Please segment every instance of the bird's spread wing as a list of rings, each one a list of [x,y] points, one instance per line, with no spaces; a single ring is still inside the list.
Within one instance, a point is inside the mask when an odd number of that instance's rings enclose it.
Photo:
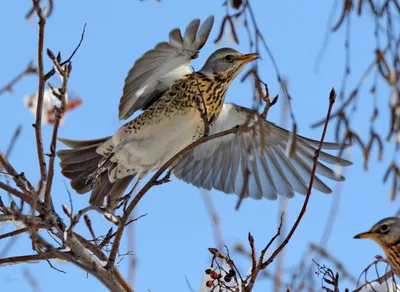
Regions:
[[[262,119],[262,127],[255,126],[256,132],[243,132],[232,134],[203,143],[186,154],[175,168],[174,173],[178,178],[199,187],[209,190],[213,188],[229,194],[233,193],[238,195],[242,193],[242,189],[247,185],[248,190],[243,193],[246,197],[276,199],[278,194],[293,197],[295,192],[306,194],[313,164],[313,155],[320,142],[300,136],[296,137],[296,150],[294,156],[290,158],[285,154],[286,147],[290,138],[290,132]],[[224,104],[222,111],[216,122],[210,130],[210,134],[217,133],[248,122],[252,110],[232,104]],[[320,175],[338,181],[344,180],[344,178],[331,169],[324,165],[321,161],[340,166],[349,166],[350,162],[321,151],[316,172]],[[316,176],[313,187],[324,193],[329,193],[332,191]],[[339,149],[341,145],[334,143],[323,143],[323,149]],[[244,183],[247,178],[249,183]]]
[[[214,16],[209,16],[199,29],[200,20],[196,19],[191,22],[187,27],[182,38],[180,29],[175,29],[170,32],[169,37],[169,42],[164,42],[157,44],[155,48],[147,52],[139,59],[135,63],[133,67],[129,72],[126,78],[122,96],[120,100],[119,109],[119,119],[127,119],[137,110],[146,108],[152,103],[180,77],[191,72],[189,65],[191,60],[197,58],[200,50],[204,45],[209,35],[214,21]]]

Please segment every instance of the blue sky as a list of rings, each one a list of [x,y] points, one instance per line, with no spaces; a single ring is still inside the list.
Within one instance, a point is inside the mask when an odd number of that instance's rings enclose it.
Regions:
[[[82,106],[66,116],[65,123],[60,129],[60,136],[77,139],[97,138],[112,134],[122,123],[118,121],[117,108],[125,77],[135,60],[160,41],[167,40],[168,32],[175,27],[183,28],[194,18],[204,19],[212,13],[217,17],[210,39],[193,65],[198,70],[209,54],[219,47],[212,42],[216,37],[225,10],[220,1],[125,1],[92,3],[73,0],[67,1],[55,1],[55,9],[46,26],[45,47],[68,56],[79,40],[83,25],[87,23],[85,39],[74,59],[69,85],[70,92],[80,96],[84,101]],[[148,214],[134,225],[134,252],[137,256],[135,291],[189,291],[185,279],[185,275],[194,289],[198,290],[204,270],[208,267],[211,258],[207,248],[215,246],[211,222],[199,190],[174,178],[171,183],[151,190],[140,203],[134,215]],[[286,1],[254,1],[253,6],[261,29],[277,61],[281,73],[288,79],[299,133],[316,139],[320,137],[321,129],[312,130],[309,125],[325,115],[330,88],[340,88],[344,64],[344,29],[332,35],[317,74],[314,70],[316,58],[323,40],[332,1]],[[333,254],[356,276],[382,251],[374,242],[353,240],[355,234],[367,229],[379,220],[395,213],[397,207],[389,202],[389,185],[382,185],[382,176],[393,153],[387,148],[384,164],[376,161],[376,150],[372,153],[369,172],[363,171],[361,151],[357,147],[348,153],[355,165],[347,170],[335,226],[327,248]],[[220,218],[224,243],[232,248],[235,243],[246,243],[248,231],[252,233],[259,251],[276,232],[279,201],[244,201],[238,212],[234,208],[238,198],[213,191],[211,196]],[[35,182],[39,178],[34,141],[33,116],[23,107],[23,95],[37,91],[37,80],[34,75],[21,80],[12,93],[1,95],[0,119],[1,131],[0,149],[4,152],[16,126],[22,123],[23,131],[10,160],[19,171],[24,171],[28,178]],[[0,86],[19,73],[37,53],[37,24],[24,20],[24,16],[31,6],[30,0],[17,4],[7,0],[7,8],[0,10],[1,31]],[[0,267],[0,286],[19,291],[29,291],[29,286],[23,274],[26,269],[35,277],[43,291],[52,291],[56,286],[58,291],[106,290],[99,282],[71,265],[57,265],[68,273],[64,275],[53,270],[45,263]],[[303,220],[286,249],[285,268],[294,268],[309,242],[319,242],[326,222],[333,196],[314,191]],[[352,75],[349,79],[349,85],[354,86],[374,55],[373,25],[369,19],[353,19],[351,53]],[[242,105],[251,106],[251,82],[239,83],[239,77],[232,85],[226,99]],[[366,137],[370,128],[366,123],[373,105],[367,88],[364,92],[363,104],[353,126]],[[266,54],[262,51],[263,58],[260,63],[261,78],[268,83],[271,95],[280,93],[275,73]],[[57,163],[53,191],[56,206],[60,210],[61,203],[68,204],[68,195]],[[376,127],[387,127],[388,118],[387,103],[388,91],[381,85],[379,94],[382,111]],[[305,197],[298,195],[288,203],[287,222],[289,226],[295,221]],[[32,252],[28,238],[20,235],[8,255],[28,254]],[[249,50],[243,26],[237,26],[241,45],[225,44],[247,54]],[[93,213],[91,216],[98,234],[109,228],[110,224]],[[73,195],[74,211],[87,205],[88,195]],[[269,113],[269,120],[280,123],[282,99]],[[251,262],[239,255],[232,253],[243,273],[247,272]],[[43,127],[44,142],[48,151],[52,127]],[[253,291],[264,291],[270,284],[261,280]],[[120,263],[122,273],[127,276],[128,257]],[[327,140],[333,140],[333,122],[328,132]],[[120,252],[128,251],[126,235]],[[0,234],[12,228],[1,226]],[[52,83],[57,85],[60,79],[53,76]],[[46,57],[46,71],[52,66]]]

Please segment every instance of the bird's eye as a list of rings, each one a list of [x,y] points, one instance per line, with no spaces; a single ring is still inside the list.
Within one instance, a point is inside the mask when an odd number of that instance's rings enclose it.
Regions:
[[[233,62],[234,58],[234,56],[232,55],[226,55],[224,58],[225,61],[229,62]]]
[[[380,227],[380,232],[382,233],[386,233],[388,232],[390,228],[389,225],[385,224],[382,224]]]

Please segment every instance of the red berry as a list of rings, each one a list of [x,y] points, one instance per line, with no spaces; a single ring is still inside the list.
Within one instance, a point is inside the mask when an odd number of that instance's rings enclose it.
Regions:
[[[213,271],[210,273],[210,277],[213,279],[217,279],[218,277],[218,276],[217,272]]]

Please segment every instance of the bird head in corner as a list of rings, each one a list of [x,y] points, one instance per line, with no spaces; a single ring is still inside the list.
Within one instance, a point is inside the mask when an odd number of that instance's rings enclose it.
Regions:
[[[369,238],[374,240],[383,247],[393,245],[399,243],[400,237],[400,218],[394,217],[390,217],[382,220],[375,224],[369,231],[358,234],[354,238],[360,239],[365,238]]]

